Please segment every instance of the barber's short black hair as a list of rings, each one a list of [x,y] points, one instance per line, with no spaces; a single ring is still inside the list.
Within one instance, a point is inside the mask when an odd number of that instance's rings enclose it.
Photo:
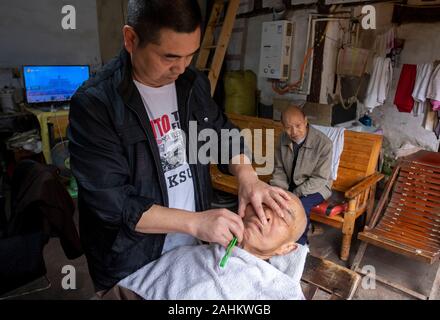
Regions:
[[[202,23],[202,15],[197,0],[129,0],[127,14],[127,25],[133,27],[139,38],[141,47],[150,43],[154,43],[158,44],[160,40],[160,30],[166,28],[181,33],[193,33]]]

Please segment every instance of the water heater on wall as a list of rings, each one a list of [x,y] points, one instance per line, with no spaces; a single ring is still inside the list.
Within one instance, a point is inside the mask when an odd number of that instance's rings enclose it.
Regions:
[[[292,47],[293,25],[291,21],[283,20],[278,21],[264,22],[262,28],[262,38],[260,55],[259,76],[267,78],[283,80],[288,80],[289,76]]]

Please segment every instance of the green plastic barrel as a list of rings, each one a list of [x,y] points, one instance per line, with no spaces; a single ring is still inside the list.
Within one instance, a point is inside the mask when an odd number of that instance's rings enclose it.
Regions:
[[[231,71],[226,73],[224,79],[226,99],[225,100],[225,110],[229,113],[234,113],[252,116],[256,116],[256,94],[257,78],[254,72],[250,70],[244,71]]]

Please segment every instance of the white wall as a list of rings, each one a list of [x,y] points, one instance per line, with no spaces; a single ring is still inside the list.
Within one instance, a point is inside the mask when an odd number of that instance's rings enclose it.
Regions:
[[[1,0],[0,5],[0,68],[18,67],[24,64],[89,64],[93,69],[101,63],[99,44],[96,4],[96,0]],[[67,4],[73,5],[76,9],[76,30],[63,30],[61,26],[62,15],[61,8]]]

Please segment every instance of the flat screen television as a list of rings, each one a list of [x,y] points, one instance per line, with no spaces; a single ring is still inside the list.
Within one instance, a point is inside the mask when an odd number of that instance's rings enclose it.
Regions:
[[[27,104],[44,104],[70,101],[71,97],[84,81],[88,80],[90,72],[89,66],[85,65],[46,66],[40,65],[25,65],[23,68],[23,74]]]

